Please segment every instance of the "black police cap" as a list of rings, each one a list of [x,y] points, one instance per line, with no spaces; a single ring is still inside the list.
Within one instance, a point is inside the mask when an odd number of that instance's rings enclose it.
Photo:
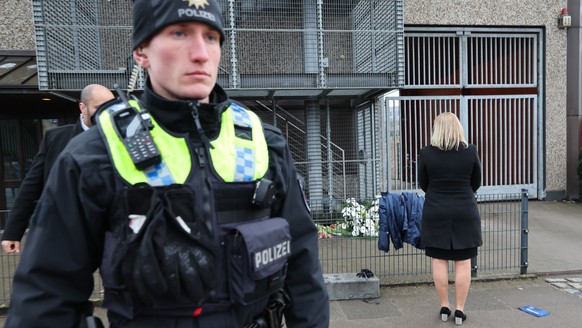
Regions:
[[[133,18],[133,49],[137,48],[143,43],[165,27],[174,23],[187,22],[200,22],[208,25],[219,31],[221,35],[221,45],[225,38],[223,19],[222,12],[217,0],[133,0],[132,16]]]

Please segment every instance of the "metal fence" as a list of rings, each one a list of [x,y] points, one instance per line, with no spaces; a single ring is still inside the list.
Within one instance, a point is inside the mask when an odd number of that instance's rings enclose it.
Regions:
[[[528,253],[528,219],[527,215],[528,201],[528,195],[526,189],[520,193],[515,194],[479,195],[477,199],[482,222],[483,246],[480,247],[478,256],[472,259],[472,276],[501,276],[527,273]],[[390,251],[386,253],[378,249],[378,238],[356,237],[334,237],[319,240],[319,254],[324,274],[343,273],[356,273],[365,268],[371,270],[380,279],[383,284],[391,284],[406,281],[430,281],[432,269],[430,258],[424,255],[424,251],[407,244],[399,250],[394,250],[392,243]],[[336,213],[336,220],[327,213],[316,214],[315,221],[323,226],[342,223],[341,213]],[[368,200],[369,204],[374,200]]]
[[[483,246],[479,248],[479,255],[472,260],[472,275],[495,276],[522,274],[527,273],[528,257],[528,196],[525,189],[521,194],[482,195],[477,197],[482,223]],[[375,273],[383,284],[392,284],[404,281],[430,281],[431,269],[431,260],[425,256],[424,251],[405,244],[399,251],[392,248],[388,253],[378,250],[378,238],[352,237],[335,237],[319,240],[319,255],[324,274],[358,272],[365,268]],[[8,307],[12,288],[13,275],[20,258],[19,254],[1,254],[0,259],[0,307]],[[325,212],[314,212],[315,223],[325,226],[341,223],[341,211],[333,210]],[[96,272],[94,293],[91,298],[100,299],[102,287],[99,276]],[[0,221],[4,222],[7,211],[1,211]]]

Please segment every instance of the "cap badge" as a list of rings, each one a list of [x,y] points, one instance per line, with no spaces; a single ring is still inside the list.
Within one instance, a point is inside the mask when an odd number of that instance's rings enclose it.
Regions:
[[[207,0],[181,0],[183,1],[187,1],[189,7],[194,6],[195,6],[195,9],[203,9],[210,4],[208,2]]]

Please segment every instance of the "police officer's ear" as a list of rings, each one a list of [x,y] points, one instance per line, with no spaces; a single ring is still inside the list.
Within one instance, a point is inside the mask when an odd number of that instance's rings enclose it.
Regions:
[[[133,50],[133,56],[136,63],[140,66],[146,69],[149,65],[148,57],[147,56],[144,52],[143,47],[142,48],[141,46]]]

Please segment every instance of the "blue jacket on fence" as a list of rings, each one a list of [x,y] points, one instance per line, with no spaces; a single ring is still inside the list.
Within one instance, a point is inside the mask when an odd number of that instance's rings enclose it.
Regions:
[[[389,252],[389,239],[391,239],[395,250],[402,248],[404,242],[408,243],[418,248],[422,248],[420,238],[420,230],[422,219],[422,212],[425,198],[414,193],[407,193],[397,194],[383,193],[379,203],[379,208],[380,230],[378,245],[379,250]]]
[[[401,235],[403,230],[403,226],[405,211],[404,207],[400,201],[400,195],[386,193],[382,193],[382,196],[379,202],[379,209],[380,229],[378,245],[378,249],[388,252],[390,248],[389,245],[389,240],[391,237],[395,250],[403,247]]]
[[[405,204],[406,209],[407,229],[404,236],[404,242],[416,247],[416,248],[425,249],[421,244],[421,237],[420,239],[422,217],[423,211],[424,201],[424,197],[419,195],[416,193],[404,192],[406,193],[402,193],[402,197]]]

